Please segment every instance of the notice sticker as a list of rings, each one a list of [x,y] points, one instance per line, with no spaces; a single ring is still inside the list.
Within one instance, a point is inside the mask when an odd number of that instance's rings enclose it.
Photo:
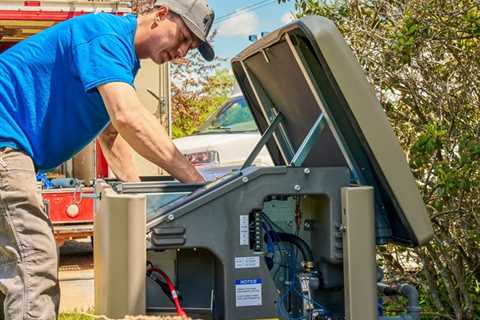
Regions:
[[[249,216],[247,215],[240,215],[240,245],[249,245]]]
[[[246,279],[242,280],[235,280],[236,303],[236,307],[258,306],[262,306],[262,283],[261,279]]]
[[[248,257],[235,257],[235,269],[254,268],[259,268],[260,264],[260,260],[258,256],[252,256]]]

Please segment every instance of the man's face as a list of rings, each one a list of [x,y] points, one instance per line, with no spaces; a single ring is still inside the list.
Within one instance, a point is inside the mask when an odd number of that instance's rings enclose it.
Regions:
[[[156,22],[151,31],[152,35],[149,45],[149,54],[151,59],[156,63],[161,64],[176,59],[184,57],[190,49],[198,48],[200,41],[186,26],[183,21],[179,16],[159,11],[156,17]]]

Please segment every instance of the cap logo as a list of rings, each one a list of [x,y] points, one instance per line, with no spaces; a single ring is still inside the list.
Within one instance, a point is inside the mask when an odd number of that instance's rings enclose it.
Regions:
[[[209,13],[211,14],[206,15],[203,20],[203,23],[205,27],[205,34],[208,34],[210,30],[213,23],[214,18],[214,14],[213,13]]]

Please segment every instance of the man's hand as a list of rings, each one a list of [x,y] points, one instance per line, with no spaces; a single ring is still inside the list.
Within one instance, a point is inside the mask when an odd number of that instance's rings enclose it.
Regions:
[[[186,183],[205,183],[204,179],[184,156],[180,153],[156,118],[145,109],[139,100],[133,88],[129,84],[118,82],[113,82],[97,87],[100,93],[106,106],[107,112],[109,113],[113,126],[128,144],[141,155],[167,171],[174,177],[180,181]]]

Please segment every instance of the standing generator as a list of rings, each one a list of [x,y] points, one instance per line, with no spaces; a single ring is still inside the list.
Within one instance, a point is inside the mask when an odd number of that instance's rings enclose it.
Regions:
[[[428,242],[433,232],[424,204],[399,143],[374,92],[341,35],[332,22],[322,17],[310,16],[282,27],[248,47],[232,60],[233,71],[263,136],[241,169],[204,185],[187,185],[167,178],[131,183],[104,180],[96,185],[95,247],[95,313],[114,318],[135,314],[175,312],[184,317],[221,320],[274,319],[344,319],[353,320],[420,319],[417,289],[410,285],[388,286],[382,283],[382,273],[376,262],[376,246],[392,243],[413,248]],[[405,313],[395,317],[383,317],[379,294],[404,295],[409,302]],[[266,167],[252,166],[253,161],[265,145],[275,165]]]

